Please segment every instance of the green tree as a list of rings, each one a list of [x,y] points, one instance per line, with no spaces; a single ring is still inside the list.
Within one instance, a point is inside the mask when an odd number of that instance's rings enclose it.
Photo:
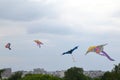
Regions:
[[[118,73],[116,74],[120,74],[120,62],[117,66],[116,64],[112,71],[113,72]]]
[[[114,76],[114,80],[120,80],[120,62],[117,66],[116,64],[112,71],[112,73]]]
[[[111,72],[105,72],[103,76],[102,75],[102,80],[112,80],[112,76]]]
[[[20,80],[22,77],[22,72],[16,72],[7,79],[9,80]]]
[[[89,80],[88,77],[86,77],[83,73],[83,69],[81,68],[73,67],[69,69],[65,72],[65,76],[64,79],[67,80]]]
[[[101,80],[120,80],[120,64],[116,65],[115,66],[112,70],[111,72],[105,72],[105,74],[103,75]]]
[[[25,76],[20,80],[63,80],[61,78],[50,75],[44,74],[45,75],[41,74],[29,74]]]
[[[101,80],[101,78],[93,78],[93,80]]]

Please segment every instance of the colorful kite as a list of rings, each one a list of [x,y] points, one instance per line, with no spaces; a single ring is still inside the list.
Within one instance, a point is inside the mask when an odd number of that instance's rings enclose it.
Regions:
[[[74,50],[78,49],[78,46],[77,46],[72,49],[66,52],[62,53],[62,55],[69,54],[71,54],[73,60],[75,63],[75,60],[72,54]]]
[[[7,49],[11,50],[11,46],[10,48],[11,44],[9,43],[8,42],[5,46],[5,48],[9,48]]]
[[[43,43],[42,42],[38,40],[34,40],[34,41],[39,47],[40,48],[42,44],[43,46]]]
[[[104,44],[102,45],[94,46],[90,46],[88,49],[86,53],[87,54],[90,52],[95,52],[100,55],[103,56],[107,57],[109,60],[114,61],[116,61],[110,57],[105,51],[103,51],[104,48],[103,47],[108,44]]]

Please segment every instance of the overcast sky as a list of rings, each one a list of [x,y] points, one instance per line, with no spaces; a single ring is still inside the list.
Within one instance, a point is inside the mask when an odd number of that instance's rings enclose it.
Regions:
[[[34,68],[43,68],[46,70],[50,71],[61,70],[65,70],[69,68],[74,66],[78,67],[82,67],[85,70],[101,70],[105,71],[110,70],[114,67],[114,64],[116,64],[120,63],[120,55],[119,51],[120,47],[120,0],[0,0],[0,68],[12,68],[13,71],[20,70],[31,70]],[[115,61],[111,62],[105,57],[92,53],[85,55],[85,53],[88,47],[93,45],[97,45],[104,44],[104,43],[108,43],[109,44],[105,46],[104,51],[106,51]],[[66,55],[62,56],[61,54],[66,51],[76,46],[79,45],[79,48],[73,52],[73,56],[74,56],[76,62],[73,62],[71,55]],[[40,48],[38,48],[34,42],[35,38],[43,42],[45,44]],[[10,41],[12,50],[9,50],[4,47],[6,43],[7,43]]]

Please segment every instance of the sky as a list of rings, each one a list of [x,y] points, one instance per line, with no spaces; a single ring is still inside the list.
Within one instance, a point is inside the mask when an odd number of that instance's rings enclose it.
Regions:
[[[120,0],[0,0],[0,68],[12,68],[13,71],[22,70],[31,70],[35,68],[43,68],[48,71],[63,70],[65,70],[69,68],[74,66],[83,68],[85,70],[96,70],[109,71],[113,69],[114,65],[120,63],[120,56],[119,52],[120,40],[120,4]],[[91,52],[87,55],[85,55],[86,52],[88,47],[90,46],[103,44],[107,43],[109,44],[104,47],[104,51],[105,51],[116,61],[110,61],[105,57],[96,54]],[[71,55],[66,55],[62,56],[61,54],[71,49],[76,46],[80,47],[72,53],[75,59],[75,62],[73,62]],[[34,40],[37,40],[35,39],[39,40],[44,43],[40,48],[35,44]],[[9,43],[7,42],[11,43],[11,46],[12,50],[9,50],[5,48],[5,44]]]

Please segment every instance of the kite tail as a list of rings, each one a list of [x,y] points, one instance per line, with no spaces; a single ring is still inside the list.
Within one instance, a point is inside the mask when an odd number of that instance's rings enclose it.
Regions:
[[[40,48],[41,48],[40,44],[39,47]]]
[[[10,46],[8,49],[11,50]]]
[[[40,49],[41,47],[41,45],[39,44],[37,44]]]
[[[114,61],[116,61],[110,57],[106,52],[102,51],[102,52],[109,60]]]
[[[71,53],[72,57],[74,63],[75,61],[75,59]]]

